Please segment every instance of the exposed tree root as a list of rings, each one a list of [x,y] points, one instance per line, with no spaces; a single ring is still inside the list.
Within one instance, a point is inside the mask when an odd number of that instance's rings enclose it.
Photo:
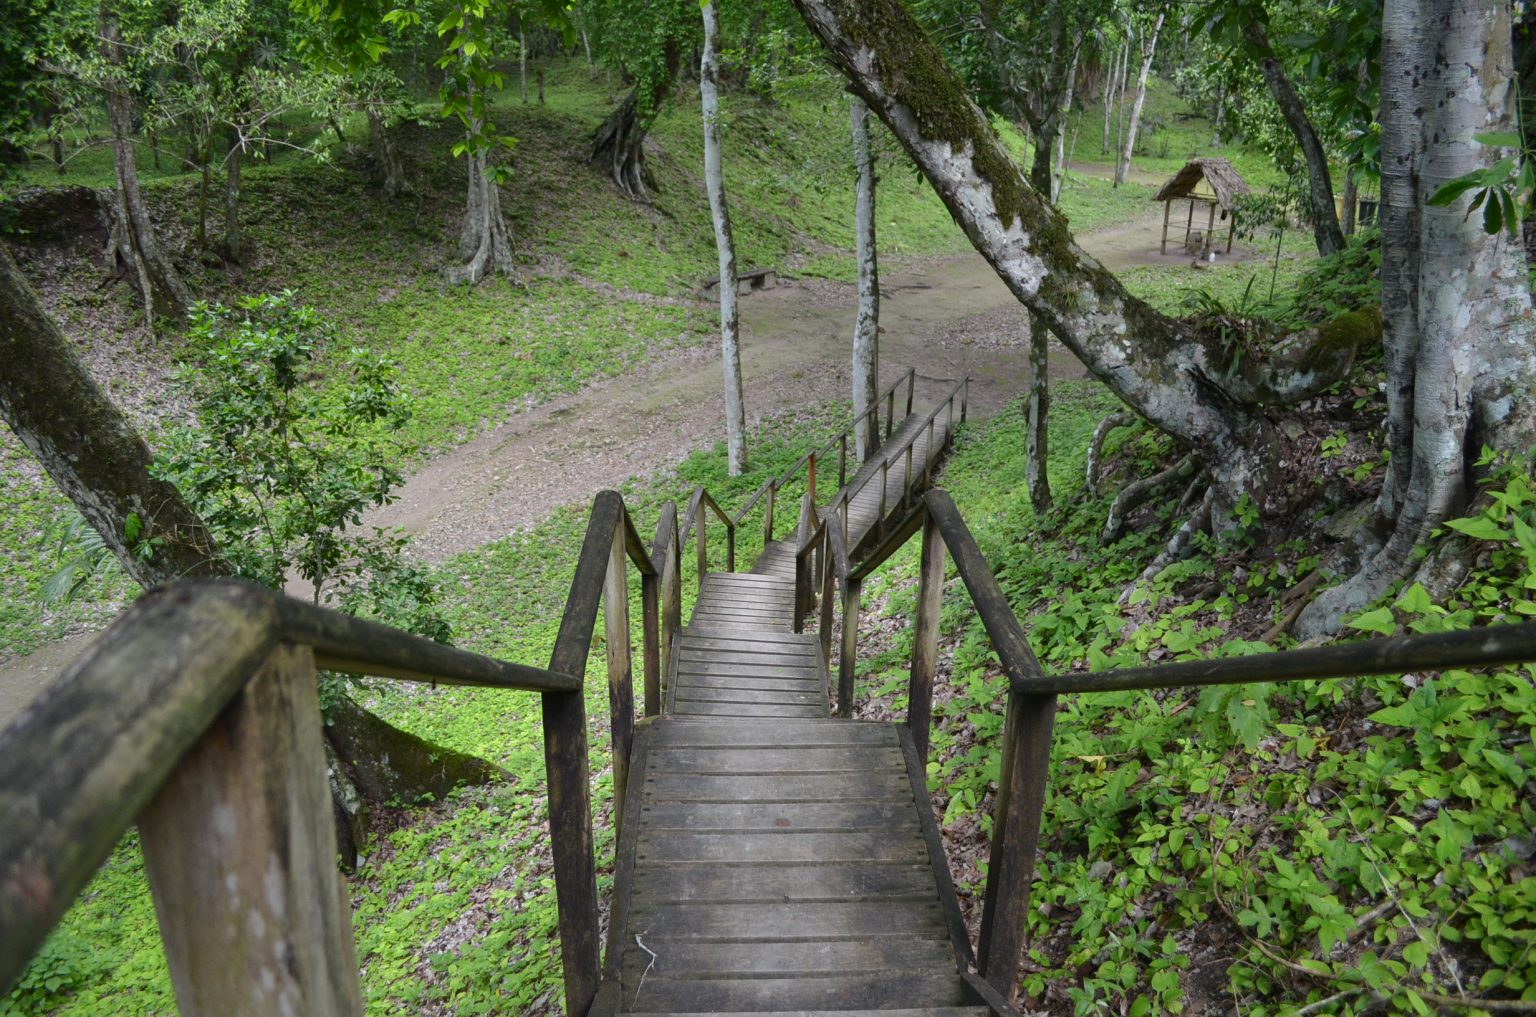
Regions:
[[[1101,535],[1101,541],[1106,544],[1115,542],[1122,534],[1126,518],[1130,512],[1148,500],[1153,494],[1177,480],[1191,476],[1195,468],[1195,461],[1193,453],[1185,456],[1173,465],[1151,477],[1137,481],[1125,487],[1113,502]]]
[[[638,114],[638,90],[634,88],[594,133],[592,148],[588,158],[589,163],[600,166],[622,193],[633,201],[648,204],[655,182],[646,164],[644,146],[647,131]]]
[[[1096,427],[1092,435],[1088,449],[1085,476],[1085,489],[1089,497],[1097,497],[1098,491],[1100,462],[1103,444],[1112,430],[1132,424],[1139,418],[1129,411],[1119,411],[1104,418]]]
[[[1132,584],[1125,589],[1118,602],[1123,606],[1128,603],[1137,590],[1145,588],[1167,567],[1190,554],[1192,541],[1197,533],[1210,531],[1216,491],[1213,486],[1206,488],[1198,509],[1180,526],[1164,549]]]
[[[1279,620],[1260,637],[1263,642],[1272,644],[1291,627],[1309,602],[1312,593],[1322,581],[1323,571],[1315,570],[1287,594],[1292,601]]]

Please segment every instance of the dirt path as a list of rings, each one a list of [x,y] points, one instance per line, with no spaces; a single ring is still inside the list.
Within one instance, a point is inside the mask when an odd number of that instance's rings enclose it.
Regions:
[[[561,505],[590,498],[594,491],[669,467],[690,452],[723,439],[722,379],[719,357],[696,351],[664,357],[624,376],[551,401],[430,462],[406,481],[395,503],[369,516],[366,524],[400,528],[413,535],[417,554],[436,562],[537,522]],[[915,365],[918,402],[940,397],[955,380],[971,375],[971,411],[983,419],[1022,393],[1028,384],[1027,314],[979,254],[928,261],[882,276],[881,355],[883,385]],[[851,384],[847,349],[855,304],[852,286],[809,280],[746,296],[741,302],[743,375],[750,417],[814,401],[844,397]],[[1145,263],[1182,263],[1183,255],[1158,256],[1156,227],[1161,221],[1155,211],[1146,218],[1083,236],[1083,246],[1113,270]],[[1084,369],[1063,350],[1052,355],[1052,376],[1081,377]]]
[[[404,484],[395,503],[367,517],[365,524],[401,528],[413,535],[416,554],[435,562],[533,524],[561,505],[588,500],[597,490],[670,467],[690,452],[723,439],[722,379],[718,355],[696,352],[665,356],[623,376],[549,402],[427,463]],[[983,419],[1025,391],[1028,381],[1026,313],[985,261],[973,253],[889,271],[882,279],[882,384],[916,366],[918,403],[935,399],[966,373],[971,376],[970,413]],[[750,295],[741,301],[743,368],[749,415],[755,418],[785,407],[845,397],[851,384],[848,348],[854,305],[853,288],[848,285],[809,280]],[[25,658],[0,664],[0,721],[20,710],[44,682],[89,645],[91,634],[58,641]],[[1081,244],[1113,270],[1155,259],[1159,214],[1083,236]],[[1081,377],[1084,371],[1071,355],[1056,349],[1051,362],[1053,377]]]

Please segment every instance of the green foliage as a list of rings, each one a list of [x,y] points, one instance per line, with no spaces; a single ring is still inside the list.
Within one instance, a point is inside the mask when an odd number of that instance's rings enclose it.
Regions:
[[[1302,325],[1324,323],[1346,313],[1380,306],[1380,284],[1381,242],[1379,229],[1371,227],[1359,231],[1349,239],[1345,250],[1312,261],[1300,275],[1277,311],[1276,317],[1284,321]]]
[[[1484,147],[1513,152],[1486,166],[1444,183],[1428,198],[1427,205],[1434,207],[1448,207],[1470,192],[1473,197],[1465,213],[1469,217],[1481,207],[1483,229],[1489,236],[1504,232],[1517,239],[1520,234],[1520,223],[1529,217],[1536,202],[1536,169],[1532,168],[1531,152],[1527,150],[1518,134],[1513,132],[1488,132],[1474,135],[1474,140]]]

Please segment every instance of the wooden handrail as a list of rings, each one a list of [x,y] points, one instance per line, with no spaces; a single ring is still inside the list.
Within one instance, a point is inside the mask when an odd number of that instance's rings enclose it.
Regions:
[[[994,803],[992,840],[977,958],[980,975],[1001,994],[1010,998],[1022,948],[1044,801],[1058,695],[1069,694],[1348,677],[1419,670],[1514,664],[1536,660],[1536,621],[1458,632],[1367,640],[1338,646],[1084,673],[1045,675],[991,569],[947,491],[931,489],[868,556],[851,569],[838,543],[837,504],[822,515],[823,524],[801,547],[796,569],[818,539],[831,547],[825,595],[829,600],[834,577],[843,585],[843,644],[839,665],[838,715],[851,716],[860,588],[864,580],[920,530],[922,547],[906,720],[920,761],[927,756],[946,560],[951,557],[1008,679],[999,784]],[[824,601],[822,627],[831,630],[830,605]]]
[[[735,534],[737,522],[728,516],[703,486],[697,486],[692,494],[687,512],[680,528],[679,545],[686,545],[696,523],[698,527],[696,542],[699,579],[701,584],[708,570],[707,556],[706,521],[701,512],[701,508],[707,508],[727,529],[727,572],[735,572]]]
[[[304,996],[315,1013],[349,1013],[356,993],[354,965],[350,987],[315,969],[351,955],[334,862],[336,847],[325,783],[313,665],[400,678],[578,696],[583,680],[569,673],[497,661],[287,597],[234,579],[176,583],[144,594],[0,734],[0,899],[0,992],[7,989],[130,824],[149,815],[143,845],[157,899],[176,895],[163,874],[203,877],[218,867],[240,891],[253,890],[234,874],[268,849],[291,864],[271,863],[292,895],[309,901],[296,911],[295,929],[270,929],[303,955],[288,971],[275,973],[252,961],[251,977],[264,973]],[[229,962],[215,943],[202,943],[192,929],[215,918],[232,895],[221,891],[218,900],[197,903],[197,915],[161,908],[168,957],[179,997]],[[274,796],[321,797],[322,810],[309,830],[289,829],[285,816],[236,815],[222,828],[217,814],[191,815],[175,803],[192,799],[219,810],[242,793],[230,784],[232,774],[255,780],[271,777]],[[282,739],[277,746],[248,743],[252,730]],[[325,861],[314,874],[295,868],[300,857]],[[237,903],[259,914],[266,903],[241,898]],[[253,696],[263,704],[260,710],[235,707]],[[202,748],[217,720],[216,748]],[[312,773],[290,762],[319,760]],[[276,759],[286,747],[293,760]]]
[[[626,565],[632,561],[641,575],[647,705],[659,683],[661,579],[616,492],[597,495],[549,669],[486,658],[229,579],[181,583],[146,593],[0,734],[0,989],[4,993],[129,825],[137,821],[178,1005],[187,1013],[265,1014],[289,1010],[319,1017],[354,1017],[363,1013],[345,893],[334,863],[337,852],[325,767],[315,670],[318,666],[410,680],[541,692],[547,780],[567,1012],[584,1013],[598,985],[598,922],[583,681],[600,602],[604,612],[610,699],[616,824],[623,821],[634,710]]]
[[[865,410],[857,414],[849,424],[822,445],[806,453],[781,475],[764,482],[733,517],[733,522],[738,526],[765,495],[768,499],[765,511],[764,544],[773,540],[773,514],[777,492],[782,489],[806,466],[810,467],[808,485],[814,499],[816,462],[835,447],[839,447],[839,489],[843,486],[846,478],[847,440],[861,423],[873,413],[877,420],[882,402],[894,407],[894,393],[904,382],[907,386],[906,401],[906,413],[910,417],[915,383],[915,368],[911,368],[878,394]],[[888,408],[887,419],[887,438],[891,428],[890,412]]]

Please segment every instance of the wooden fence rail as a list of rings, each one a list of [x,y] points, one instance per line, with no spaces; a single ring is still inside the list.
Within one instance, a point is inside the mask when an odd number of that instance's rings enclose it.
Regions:
[[[617,822],[622,823],[634,713],[627,561],[641,573],[645,699],[651,713],[659,704],[663,577],[654,569],[617,492],[597,495],[549,669],[529,667],[473,654],[231,580],[180,583],[146,593],[0,734],[0,994],[10,990],[30,958],[129,826],[137,822],[177,1003],[183,1014],[253,1017],[289,1012],[324,1017],[351,1017],[363,1013],[345,887],[335,864],[337,849],[325,769],[315,671],[317,666],[400,679],[541,692],[550,816],[568,1013],[584,1013],[598,985],[598,916],[583,681],[600,603],[604,612]],[[676,627],[676,594],[668,590],[666,624]]]
[[[982,978],[1010,999],[1022,951],[1042,815],[1058,695],[1111,691],[1355,677],[1419,670],[1503,665],[1536,661],[1536,622],[1445,633],[1367,640],[1338,646],[1096,672],[1045,675],[1024,631],[949,494],[934,488],[922,496],[866,557],[851,565],[836,506],[830,507],[799,547],[796,578],[810,589],[813,551],[822,543],[825,555],[821,631],[827,647],[833,622],[830,604],[835,587],[842,589],[842,645],[840,650],[837,712],[851,717],[860,592],[863,581],[920,531],[922,542],[906,720],[920,760],[926,759],[930,736],[933,690],[937,667],[940,604],[948,559],[952,561],[1008,680],[999,785],[994,804],[991,845],[976,962]]]

